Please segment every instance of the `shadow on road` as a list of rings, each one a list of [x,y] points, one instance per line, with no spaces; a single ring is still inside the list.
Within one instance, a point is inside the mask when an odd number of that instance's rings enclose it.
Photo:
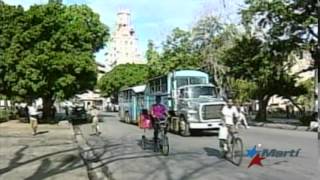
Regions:
[[[216,131],[199,131],[193,130],[192,132],[192,136],[197,137],[212,136],[218,136],[218,132]]]
[[[153,152],[154,148],[154,143],[153,139],[149,139],[151,138],[145,140],[145,145],[143,149],[142,144],[142,139],[137,140],[137,144],[140,148],[141,147],[142,150],[152,150]]]
[[[41,156],[36,157],[22,162],[19,162],[23,157],[28,155],[23,152],[30,147],[26,145],[25,145],[16,152],[15,152],[14,156],[10,161],[8,166],[4,168],[0,169],[0,175],[7,173],[15,169],[28,164],[41,160],[41,163],[35,173],[31,176],[25,179],[44,179],[53,175],[66,172],[74,169],[79,168],[84,166],[81,162],[80,164],[81,159],[79,157],[72,155],[64,156],[63,160],[58,166],[54,167],[52,165],[52,161],[48,158],[56,155],[78,150],[78,148],[73,148],[46,154]]]
[[[50,132],[48,131],[40,131],[36,133],[36,135],[45,134]]]
[[[208,156],[214,156],[220,158],[221,158],[221,154],[220,151],[214,148],[209,147],[205,147],[204,149]]]
[[[80,168],[84,166],[81,162],[81,159],[78,157],[73,155],[69,155],[61,162],[60,162],[58,166],[53,165],[53,161],[48,158],[43,159],[38,167],[38,169],[29,177],[24,179],[26,180],[43,179],[62,173],[70,171],[75,169]]]

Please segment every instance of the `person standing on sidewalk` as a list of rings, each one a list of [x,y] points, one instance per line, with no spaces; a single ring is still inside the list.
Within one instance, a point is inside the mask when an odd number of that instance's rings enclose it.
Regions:
[[[28,108],[27,106],[28,112],[28,116],[33,133],[33,135],[36,135],[38,126],[38,118],[39,112],[35,109],[37,108],[33,107],[31,103],[28,103]]]
[[[91,110],[92,122],[92,126],[93,132],[97,135],[98,135],[102,132],[100,132],[99,121],[98,114],[99,116],[99,111],[97,107],[93,105],[92,104]]]

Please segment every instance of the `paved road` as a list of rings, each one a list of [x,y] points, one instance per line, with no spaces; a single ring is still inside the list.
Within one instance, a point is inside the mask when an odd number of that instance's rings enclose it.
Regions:
[[[240,134],[244,141],[245,149],[249,149],[258,144],[262,144],[262,148],[275,149],[282,150],[301,149],[299,157],[275,158],[270,157],[262,160],[263,167],[257,166],[247,167],[251,160],[247,156],[240,167],[235,166],[226,160],[219,158],[218,143],[217,133],[213,132],[202,133],[192,137],[183,137],[173,134],[169,134],[170,146],[170,155],[167,157],[152,152],[152,146],[147,150],[143,150],[139,145],[140,139],[143,132],[135,126],[126,124],[119,122],[118,117],[114,114],[108,114],[104,118],[101,124],[102,134],[99,136],[90,135],[91,131],[91,127],[89,124],[81,126],[81,130],[85,138],[90,146],[95,149],[95,154],[99,156],[104,168],[113,179],[120,180],[138,180],[143,179],[150,180],[155,179],[159,180],[216,179],[214,180],[223,179],[227,180],[240,179],[246,180],[249,179],[269,180],[286,179],[298,180],[307,179],[314,179],[318,170],[318,144],[317,133],[274,129],[253,127],[247,130],[242,130]],[[152,132],[147,132],[148,137],[152,138]]]

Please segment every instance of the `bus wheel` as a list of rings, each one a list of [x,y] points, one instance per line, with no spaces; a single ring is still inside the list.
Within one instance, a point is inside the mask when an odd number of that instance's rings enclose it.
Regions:
[[[185,136],[190,136],[190,131],[188,123],[186,123],[186,121],[184,117],[182,116],[181,115],[179,122],[179,131],[180,135],[184,136],[187,137]]]
[[[126,112],[125,115],[125,123],[130,123],[130,117],[128,112]]]

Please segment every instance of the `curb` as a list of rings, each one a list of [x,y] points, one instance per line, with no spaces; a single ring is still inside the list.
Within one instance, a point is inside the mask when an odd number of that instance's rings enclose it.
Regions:
[[[284,124],[275,123],[271,123],[255,122],[249,122],[248,124],[251,126],[262,127],[278,129],[292,130],[303,131],[308,131],[312,132],[308,126],[300,126]]]
[[[100,159],[94,152],[94,151],[87,143],[81,132],[80,128],[71,124],[71,128],[72,128],[75,140],[78,145],[79,150],[79,154],[80,156],[87,168],[88,178],[91,180],[108,180],[113,179],[111,175],[108,172],[108,168],[104,166],[100,160]]]

